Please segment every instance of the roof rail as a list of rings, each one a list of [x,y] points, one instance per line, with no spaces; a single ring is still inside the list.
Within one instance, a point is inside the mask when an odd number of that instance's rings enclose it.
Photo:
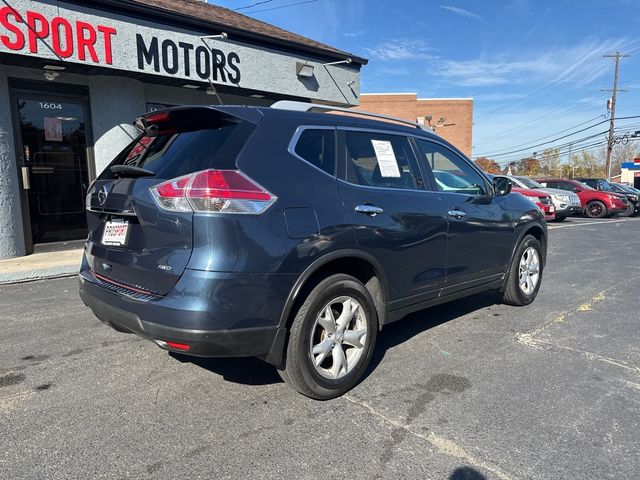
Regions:
[[[314,110],[324,112],[328,112],[335,111],[349,113],[353,115],[359,115],[393,121],[414,127],[426,131],[432,132],[432,130],[418,123],[395,117],[370,112],[339,107],[286,100],[280,100],[271,105],[271,108],[294,111],[307,112]]]

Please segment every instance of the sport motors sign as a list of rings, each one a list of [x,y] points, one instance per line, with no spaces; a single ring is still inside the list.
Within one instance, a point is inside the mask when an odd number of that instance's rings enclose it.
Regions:
[[[0,53],[10,53],[116,69],[131,72],[168,76],[198,82],[211,82],[250,89],[307,97],[348,104],[357,104],[357,94],[350,85],[358,84],[359,70],[339,66],[325,67],[306,58],[268,49],[242,44],[233,40],[206,39],[196,32],[99,11],[86,7],[51,1],[14,0],[6,3],[0,3]],[[295,74],[295,61],[307,61],[314,66],[315,80],[313,85],[303,83]]]

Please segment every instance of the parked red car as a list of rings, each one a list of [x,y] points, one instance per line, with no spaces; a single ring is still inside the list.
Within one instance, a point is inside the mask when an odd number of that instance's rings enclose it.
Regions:
[[[586,216],[593,218],[599,218],[611,216],[621,213],[626,212],[628,208],[628,201],[625,196],[610,192],[596,190],[576,180],[555,178],[535,179],[544,186],[550,188],[556,188],[577,193],[581,201]]]
[[[544,214],[545,218],[547,221],[555,219],[555,207],[553,204],[551,196],[544,192],[531,189],[525,189],[514,187],[512,187],[512,192],[521,194],[531,199]]]

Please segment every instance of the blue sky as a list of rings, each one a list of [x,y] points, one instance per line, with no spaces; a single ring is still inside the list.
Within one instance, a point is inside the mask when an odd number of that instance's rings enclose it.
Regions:
[[[504,153],[542,143],[605,120],[607,93],[600,88],[612,88],[614,62],[601,56],[619,50],[632,55],[620,63],[620,87],[630,91],[618,95],[617,117],[640,115],[640,2],[632,0],[535,1],[531,0],[478,1],[372,0],[318,0],[299,5],[259,12],[264,9],[285,6],[302,0],[270,0],[262,5],[238,11],[264,21],[367,58],[370,62],[362,69],[361,88],[364,93],[395,92],[417,92],[419,97],[474,97],[473,155],[490,154],[501,162],[545,147],[535,147],[513,155]],[[260,0],[217,0],[210,2],[233,9],[253,4]],[[609,125],[604,123],[580,134],[555,143],[562,144],[604,131]],[[640,130],[640,119],[617,122],[619,126]]]

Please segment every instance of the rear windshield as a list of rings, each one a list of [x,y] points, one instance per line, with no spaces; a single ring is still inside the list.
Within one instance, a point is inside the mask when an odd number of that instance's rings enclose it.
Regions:
[[[207,125],[208,128],[198,129],[180,127],[164,126],[157,135],[151,136],[143,134],[130,143],[114,160],[98,178],[105,180],[119,176],[110,171],[110,167],[116,165],[126,165],[145,169],[154,172],[156,178],[169,179],[210,168],[225,169],[236,169],[235,161],[240,151],[255,128],[253,124],[246,122],[219,121],[217,125]]]

